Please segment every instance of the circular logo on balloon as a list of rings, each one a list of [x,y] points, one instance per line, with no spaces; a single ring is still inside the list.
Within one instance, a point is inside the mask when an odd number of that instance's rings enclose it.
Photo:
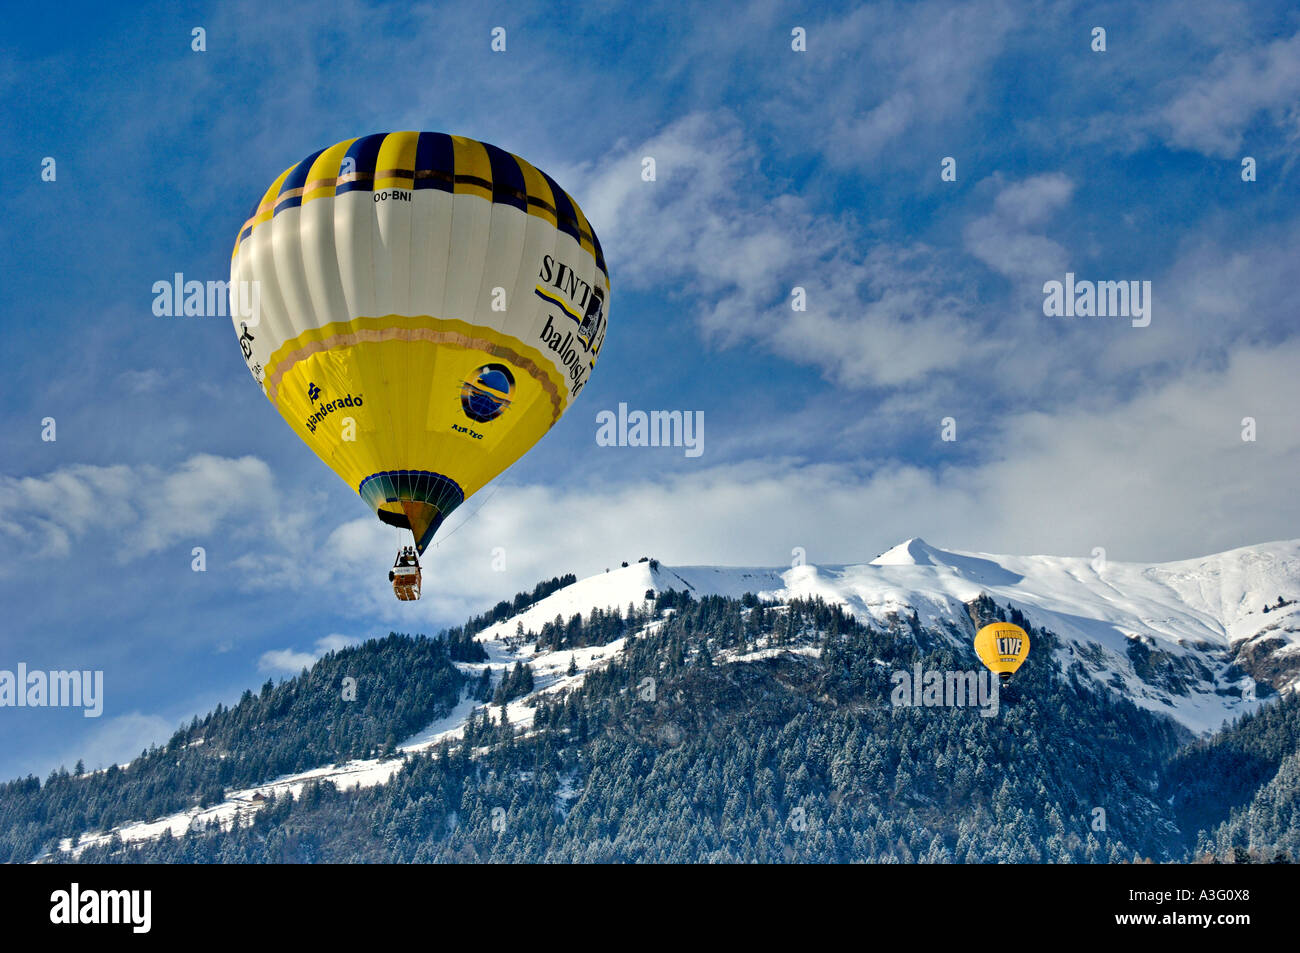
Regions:
[[[461,391],[462,408],[467,416],[478,422],[489,422],[500,416],[508,407],[512,398],[515,382],[509,368],[500,364],[489,364],[478,368],[470,378],[464,382]]]

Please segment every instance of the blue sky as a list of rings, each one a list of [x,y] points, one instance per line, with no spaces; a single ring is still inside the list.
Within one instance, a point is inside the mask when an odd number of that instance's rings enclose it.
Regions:
[[[1054,3],[744,4],[684,13],[678,4],[244,4],[35,7],[9,13],[0,51],[7,207],[0,309],[7,360],[0,381],[0,667],[103,669],[105,713],[0,709],[0,776],[127,759],[193,714],[297,668],[328,648],[393,630],[434,632],[558,572],[590,573],[649,553],[669,563],[783,565],[797,545],[816,563],[862,562],[911,535],[954,549],[1169,560],[1295,535],[1300,506],[1295,262],[1300,255],[1300,14],[1288,3]],[[607,347],[582,398],[535,450],[452,517],[426,561],[426,599],[395,604],[384,575],[396,539],[292,434],[249,379],[227,318],[155,318],[151,285],[162,279],[225,279],[236,228],[274,175],[325,144],[397,128],[448,131],[493,142],[543,167],[582,203],[605,248],[613,286]],[[1152,281],[1152,322],[1044,316],[1042,285],[1070,271],[1085,279]],[[705,451],[597,447],[595,415],[618,406],[705,411]],[[207,572],[191,572],[192,547],[206,548]],[[790,309],[793,287],[807,289],[807,311]],[[956,182],[940,180],[943,157],[956,158]],[[1256,159],[1257,181],[1242,182],[1242,157]],[[40,440],[44,417],[56,418],[57,441]],[[207,51],[191,51],[192,28],[205,28]],[[942,418],[956,419],[957,440],[940,440]],[[1105,53],[1089,48],[1096,26],[1107,29]],[[793,27],[807,31],[806,52],[791,50]],[[656,159],[656,182],[640,178],[644,156]],[[489,48],[496,26],[506,28],[506,52]],[[45,156],[57,161],[55,182],[40,179]],[[1246,416],[1256,418],[1257,440],[1240,439]]]

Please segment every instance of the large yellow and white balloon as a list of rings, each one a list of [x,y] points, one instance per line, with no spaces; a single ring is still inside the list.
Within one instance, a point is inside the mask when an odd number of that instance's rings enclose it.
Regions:
[[[272,183],[239,231],[231,263],[232,315],[247,367],[294,432],[388,524],[410,529],[422,553],[447,515],[526,452],[558,421],[588,381],[604,341],[610,287],[600,243],[577,203],[541,170],[493,145],[443,133],[399,132],[346,140],[314,154],[286,170]]]

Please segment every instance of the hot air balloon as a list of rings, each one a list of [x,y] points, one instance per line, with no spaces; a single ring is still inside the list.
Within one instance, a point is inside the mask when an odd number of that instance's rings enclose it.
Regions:
[[[308,157],[276,177],[240,229],[231,260],[231,313],[247,368],[290,427],[386,523],[412,532],[414,546],[401,550],[389,577],[400,600],[420,597],[419,559],[450,512],[528,451],[562,416],[589,380],[604,341],[610,286],[600,243],[578,204],[546,173],[496,146],[463,137],[427,132],[395,132],[345,140]]]
[[[998,674],[1003,682],[1007,682],[1027,657],[1030,647],[1028,635],[1020,626],[1005,622],[996,622],[983,627],[977,632],[974,642],[974,647],[980,659],[990,671]]]

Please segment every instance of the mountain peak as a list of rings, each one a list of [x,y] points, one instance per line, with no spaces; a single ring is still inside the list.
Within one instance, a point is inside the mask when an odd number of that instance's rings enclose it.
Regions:
[[[883,566],[888,565],[935,565],[933,557],[938,552],[920,537],[913,537],[895,546],[871,561],[871,565]]]

